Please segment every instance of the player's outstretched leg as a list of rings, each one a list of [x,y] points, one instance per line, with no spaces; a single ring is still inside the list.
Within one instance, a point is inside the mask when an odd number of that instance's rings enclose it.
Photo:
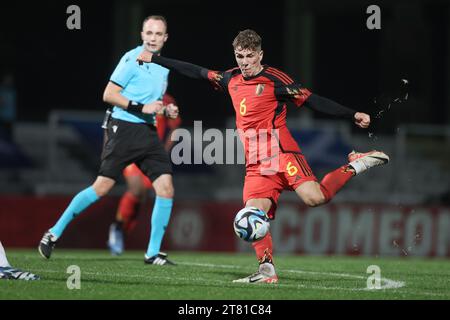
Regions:
[[[278,283],[278,278],[275,271],[272,256],[272,238],[270,232],[262,239],[257,241],[252,244],[256,252],[259,262],[259,266],[258,271],[246,277],[232,281],[235,283]]]
[[[389,162],[389,157],[383,152],[375,150],[369,151],[371,152],[363,153],[352,151],[348,156],[349,163],[327,174],[320,183],[320,189],[323,195],[323,199],[318,201],[313,201],[312,206],[318,205],[329,202],[343,186],[354,176],[362,173],[373,167],[384,165]],[[295,192],[301,193],[300,189]],[[309,205],[308,201],[304,202]]]
[[[351,152],[348,156],[349,165],[355,170],[355,175],[362,173],[371,168],[377,166],[383,165],[388,163],[390,159],[388,155],[381,151],[373,150],[366,153],[362,153],[354,151]]]

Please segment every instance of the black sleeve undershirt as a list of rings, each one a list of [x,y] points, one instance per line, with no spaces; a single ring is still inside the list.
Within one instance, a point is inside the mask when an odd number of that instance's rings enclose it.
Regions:
[[[313,93],[308,98],[304,103],[305,106],[310,108],[310,109],[331,115],[346,118],[353,119],[356,112],[355,110],[351,109],[340,104],[327,98],[318,95]]]
[[[152,62],[160,65],[169,69],[176,71],[185,76],[195,79],[208,79],[208,69],[197,65],[182,61],[154,55],[152,57]]]

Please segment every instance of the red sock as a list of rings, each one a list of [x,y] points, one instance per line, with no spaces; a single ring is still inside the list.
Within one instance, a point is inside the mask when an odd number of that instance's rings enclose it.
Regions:
[[[128,232],[135,227],[136,221],[135,222],[138,211],[139,205],[139,198],[133,195],[131,192],[127,191],[122,197],[119,203],[118,209],[118,213],[123,223],[123,229]]]
[[[268,232],[266,236],[262,239],[252,243],[252,245],[255,249],[257,258],[260,263],[268,262],[273,263],[272,254],[273,252],[272,247],[272,238],[270,232]]]
[[[353,173],[347,169],[349,169],[348,165],[345,165],[327,174],[322,180],[320,184],[320,188],[322,192],[325,197],[327,202],[331,200],[340,189],[353,177]]]

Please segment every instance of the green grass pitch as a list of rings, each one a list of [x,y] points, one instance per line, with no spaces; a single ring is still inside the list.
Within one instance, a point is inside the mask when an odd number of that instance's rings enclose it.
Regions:
[[[0,299],[158,299],[243,300],[274,299],[278,300],[325,299],[450,299],[450,260],[435,259],[362,257],[308,256],[277,255],[275,261],[279,278],[279,284],[234,284],[231,280],[246,276],[256,271],[257,264],[253,254],[236,254],[185,252],[170,252],[170,258],[177,262],[178,266],[153,266],[143,264],[143,252],[127,252],[119,257],[113,257],[106,251],[56,249],[50,260],[46,261],[40,257],[36,250],[8,250],[7,254],[11,264],[24,270],[31,271],[41,276],[41,281],[30,281],[0,280]],[[381,289],[367,290],[367,267],[371,265],[378,265],[381,270]],[[70,265],[79,265],[81,272],[81,289],[68,290],[67,279],[72,275],[66,272]]]

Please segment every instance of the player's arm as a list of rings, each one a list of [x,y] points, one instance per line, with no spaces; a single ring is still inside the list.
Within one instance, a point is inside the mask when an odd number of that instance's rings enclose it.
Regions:
[[[344,106],[332,100],[313,93],[312,92],[305,101],[304,105],[310,109],[334,116],[352,119],[355,115],[356,111],[350,108]]]
[[[172,59],[156,55],[153,55],[152,62],[160,65],[169,69],[171,69],[183,75],[193,79],[209,79],[208,77],[209,69],[190,63],[174,59]]]
[[[153,54],[145,50],[138,56],[137,61],[140,63],[147,62],[145,63],[150,63],[150,62],[158,64],[164,67],[175,71],[183,75],[193,79],[205,79],[210,81],[216,89],[221,89],[226,91],[227,84],[229,80],[229,74],[221,72],[210,70],[206,68],[190,63]]]
[[[160,112],[163,107],[162,101],[156,101],[145,105],[134,101],[130,100],[121,94],[123,88],[115,83],[111,81],[109,81],[104,91],[103,96],[103,101],[111,105],[120,107],[128,111],[135,112],[140,112],[148,114],[156,113]]]
[[[292,101],[298,106],[302,106],[303,105],[315,111],[318,111],[322,113],[335,116],[354,120],[356,125],[362,128],[367,128],[370,123],[370,116],[364,113],[355,111],[332,100],[310,92],[309,90],[301,86],[300,84],[292,82],[292,83],[283,85],[277,88],[276,91],[277,96]]]
[[[209,70],[203,67],[190,63],[174,59],[158,56],[160,55],[154,55],[150,52],[145,50],[137,57],[137,61],[141,64],[144,62],[149,63],[155,63],[167,68],[178,72],[181,74],[194,79],[208,79],[208,74]]]
[[[367,128],[370,123],[370,117],[367,113],[358,112],[352,109],[342,105],[330,99],[311,93],[305,101],[305,106],[317,111],[327,114],[339,117],[348,118],[354,120],[356,125],[362,128]]]

